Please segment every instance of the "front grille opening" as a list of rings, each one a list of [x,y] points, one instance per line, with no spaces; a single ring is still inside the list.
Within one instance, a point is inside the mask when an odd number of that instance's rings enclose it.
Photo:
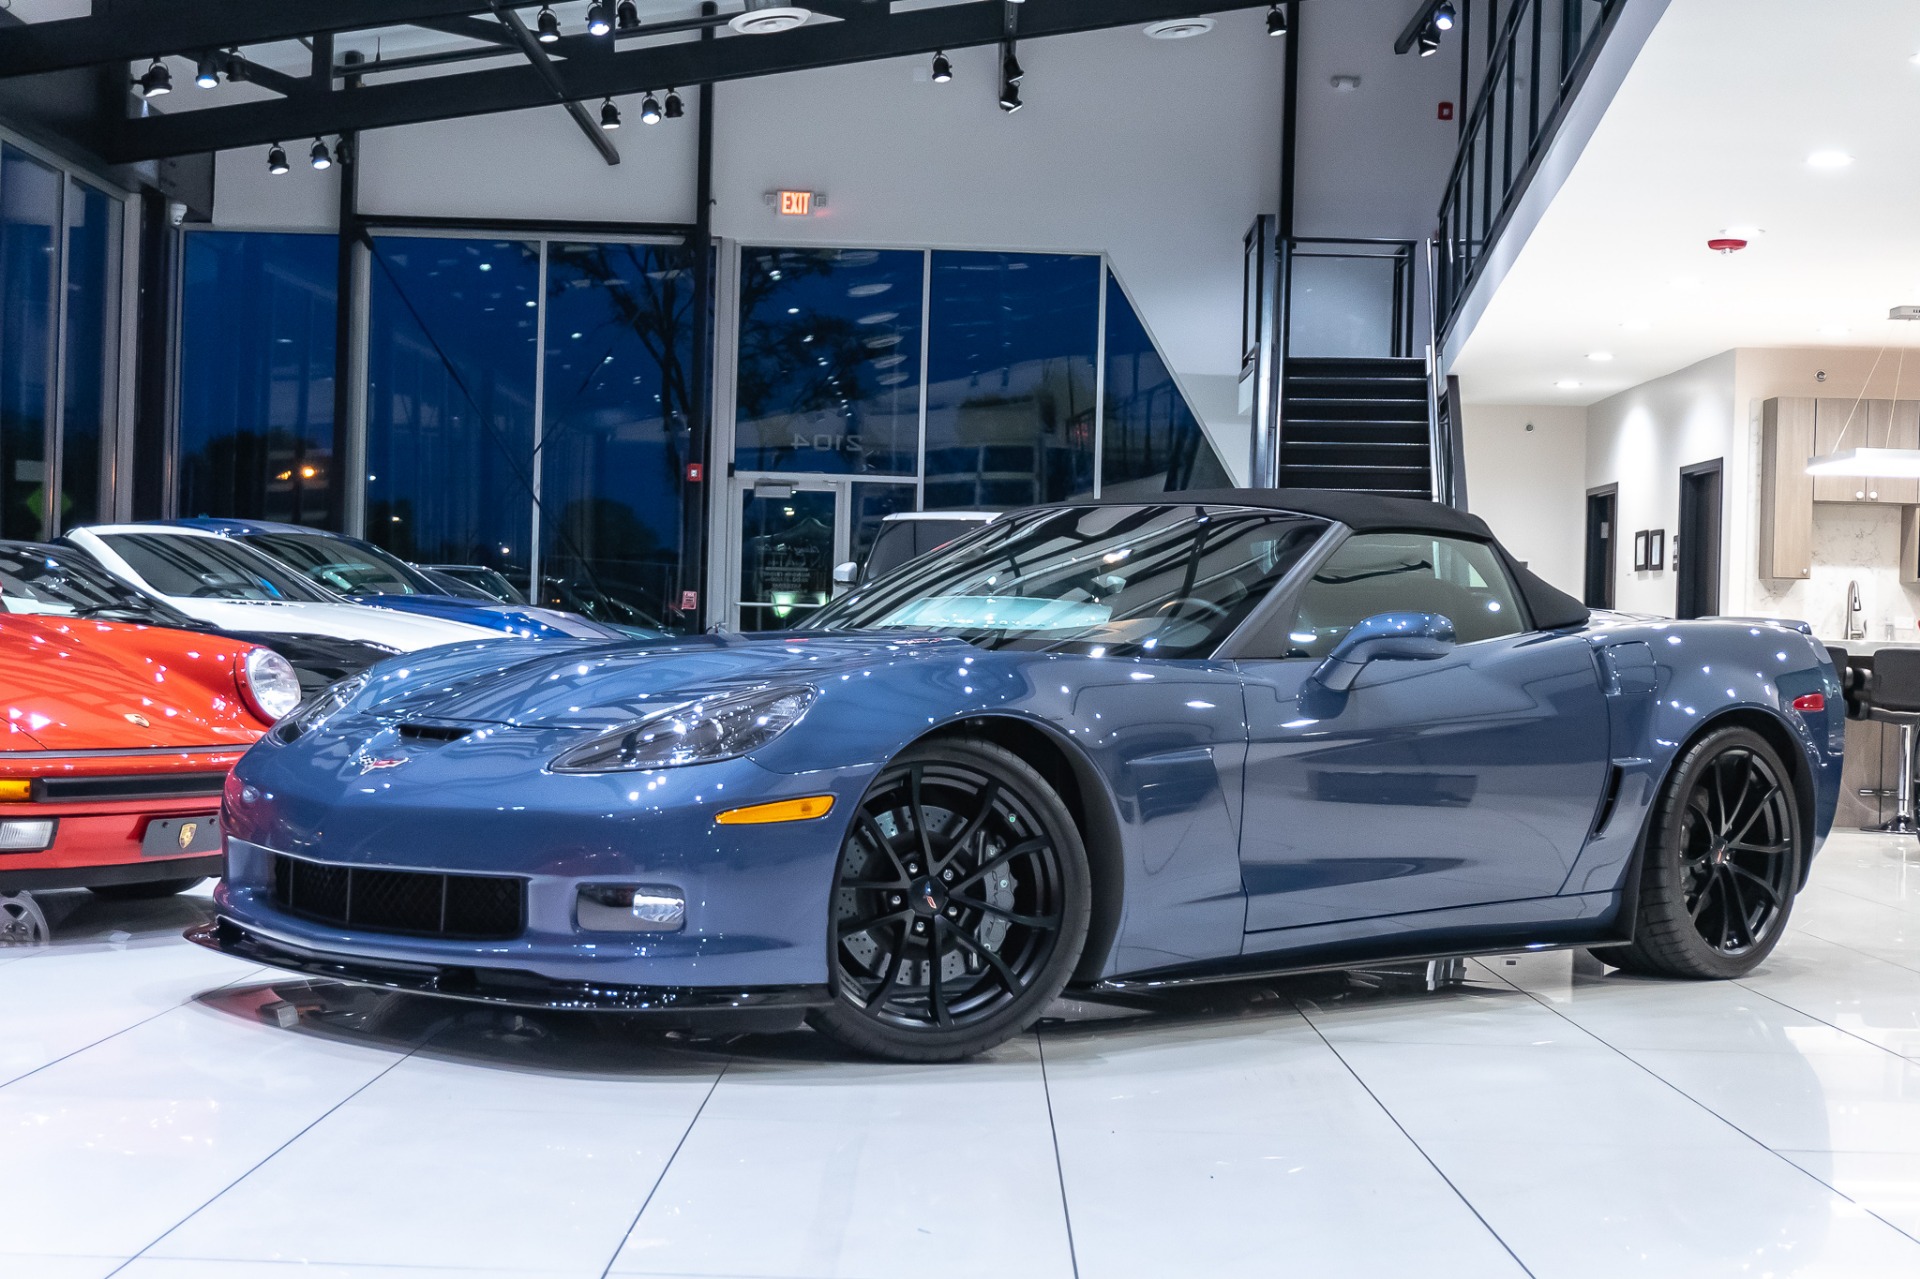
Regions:
[[[38,802],[117,801],[205,797],[217,798],[221,795],[227,774],[223,772],[75,777],[44,777],[34,780],[32,796]]]
[[[513,877],[449,874],[334,865],[278,854],[273,858],[272,901],[289,914],[346,928],[407,935],[474,940],[504,940],[519,936],[525,925],[525,881]]]

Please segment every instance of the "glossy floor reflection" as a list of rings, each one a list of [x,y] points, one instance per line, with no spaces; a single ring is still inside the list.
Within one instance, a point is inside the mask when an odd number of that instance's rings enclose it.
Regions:
[[[1920,1276],[1920,843],[1848,833],[1829,845],[1782,948],[1751,980],[1707,986],[1620,978],[1568,953],[1487,958],[1462,987],[1430,993],[1345,975],[1243,985],[1175,998],[1153,1013],[1074,1017],[967,1065],[905,1068],[843,1059],[806,1034],[705,1043],[582,1018],[515,1015],[280,978],[183,943],[180,928],[205,916],[205,897],[142,905],[98,903],[81,893],[42,896],[52,944],[0,950],[0,1276],[604,1276],[1272,1276]]]

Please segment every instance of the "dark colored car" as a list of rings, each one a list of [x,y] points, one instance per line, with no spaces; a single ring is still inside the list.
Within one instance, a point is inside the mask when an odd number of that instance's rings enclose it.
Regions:
[[[220,636],[277,652],[293,666],[305,698],[394,654],[398,650],[374,643],[325,635],[243,631],[216,627],[184,614],[163,601],[133,589],[98,566],[84,552],[73,546],[12,541],[0,543],[0,606],[7,606],[6,596],[38,601],[37,605],[16,603],[9,608],[37,607],[61,614],[118,622],[127,622]]]
[[[509,1004],[806,1020],[846,1046],[903,1060],[949,1059],[980,1051],[1028,1027],[1065,987],[1124,991],[1258,974],[1534,947],[1583,946],[1624,969],[1686,977],[1737,978],[1770,953],[1835,813],[1846,725],[1833,663],[1799,623],[1598,617],[1515,562],[1479,519],[1432,503],[1283,489],[1075,503],[1019,511],[838,599],[791,632],[622,646],[566,643],[432,652],[343,684],[277,727],[239,763],[227,793],[228,875],[198,941],[255,962],[352,981]]]

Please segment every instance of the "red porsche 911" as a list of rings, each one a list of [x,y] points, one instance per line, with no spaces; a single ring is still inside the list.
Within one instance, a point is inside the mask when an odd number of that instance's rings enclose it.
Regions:
[[[0,585],[0,711],[0,896],[41,889],[85,887],[108,897],[159,897],[179,892],[220,871],[222,845],[218,811],[226,774],[244,751],[302,698],[298,678],[286,659],[266,649],[208,635],[102,620]]]

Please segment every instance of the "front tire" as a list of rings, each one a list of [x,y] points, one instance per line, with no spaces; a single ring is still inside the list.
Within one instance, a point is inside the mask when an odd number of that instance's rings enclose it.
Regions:
[[[1635,937],[1630,945],[1594,949],[1595,957],[1629,972],[1697,979],[1731,979],[1752,972],[1779,942],[1789,916],[1806,854],[1806,837],[1787,766],[1768,742],[1752,730],[1730,727],[1711,732],[1689,749],[1671,773],[1652,814],[1646,836]]]
[[[815,1028],[846,1047],[874,1056],[918,1062],[957,1060],[988,1050],[1030,1027],[1063,988],[1079,959],[1090,921],[1090,879],[1084,843],[1063,800],[1031,766],[1003,747],[971,738],[938,741],[909,748],[881,773],[860,803],[840,853],[827,942],[834,1003],[809,1017]]]

